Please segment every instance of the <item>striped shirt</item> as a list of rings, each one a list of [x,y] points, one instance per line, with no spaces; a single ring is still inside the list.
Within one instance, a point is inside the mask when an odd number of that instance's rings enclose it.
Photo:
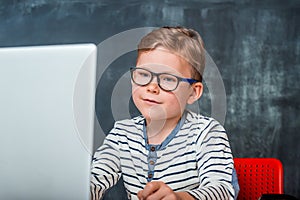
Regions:
[[[137,192],[143,189],[148,181],[162,181],[175,191],[186,191],[196,199],[234,199],[234,190],[232,185],[233,159],[226,132],[222,126],[216,120],[188,111],[186,111],[180,121],[170,135],[159,145],[152,145],[147,143],[147,137],[145,123],[145,119],[141,116],[128,120],[124,120],[116,122],[114,127],[105,139],[104,143],[95,153],[92,161],[91,178],[91,195],[92,199],[101,199],[105,191],[117,183],[118,179],[122,176],[129,199],[137,199]]]

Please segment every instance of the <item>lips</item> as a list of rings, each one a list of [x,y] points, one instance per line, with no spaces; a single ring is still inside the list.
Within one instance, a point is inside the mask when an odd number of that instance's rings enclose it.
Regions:
[[[153,99],[145,98],[144,97],[143,101],[149,104],[153,104],[151,105],[156,104],[161,104],[161,102],[159,102]]]

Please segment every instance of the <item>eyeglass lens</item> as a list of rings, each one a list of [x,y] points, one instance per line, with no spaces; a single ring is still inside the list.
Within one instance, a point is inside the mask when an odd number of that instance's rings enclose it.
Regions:
[[[144,86],[148,84],[152,81],[154,75],[156,75],[158,84],[163,90],[171,91],[176,89],[178,84],[178,79],[177,77],[170,74],[163,73],[159,74],[156,74],[147,70],[138,68],[134,68],[133,70],[132,68],[132,80],[138,85]]]

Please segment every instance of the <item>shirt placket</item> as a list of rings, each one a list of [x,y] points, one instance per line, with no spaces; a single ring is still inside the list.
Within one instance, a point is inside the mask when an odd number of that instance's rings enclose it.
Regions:
[[[152,181],[152,180],[154,176],[154,169],[157,159],[157,150],[155,146],[151,145],[150,146],[148,156],[148,160],[147,158],[148,164],[148,175],[147,180],[148,182]]]

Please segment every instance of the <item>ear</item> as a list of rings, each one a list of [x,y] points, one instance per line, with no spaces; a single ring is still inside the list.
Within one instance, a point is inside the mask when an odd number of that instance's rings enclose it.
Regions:
[[[192,84],[192,91],[187,101],[188,104],[192,104],[199,99],[200,99],[201,95],[202,97],[203,89],[203,84],[201,82],[197,82],[197,83]]]

